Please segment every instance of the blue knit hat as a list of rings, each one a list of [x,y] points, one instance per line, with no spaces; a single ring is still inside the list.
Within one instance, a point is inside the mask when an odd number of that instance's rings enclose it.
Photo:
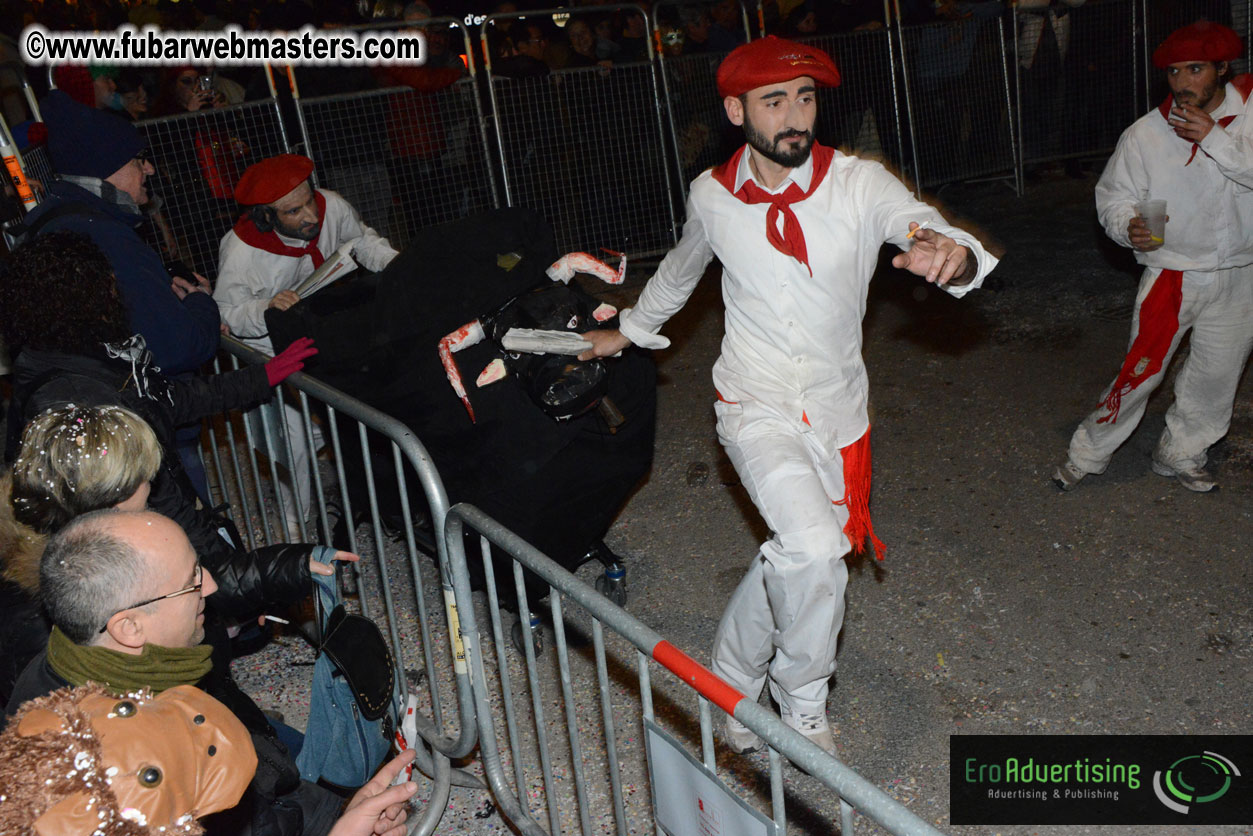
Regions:
[[[123,117],[101,110],[86,107],[59,90],[52,90],[41,104],[42,115],[48,129],[48,146],[54,171],[59,174],[94,177],[104,179],[116,172],[148,146],[147,142],[135,127]]]

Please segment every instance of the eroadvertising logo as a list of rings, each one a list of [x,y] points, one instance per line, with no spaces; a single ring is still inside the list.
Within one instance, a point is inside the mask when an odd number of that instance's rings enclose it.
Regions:
[[[985,735],[955,735],[950,738],[950,818],[952,824],[1179,824],[1198,825],[1247,824],[1253,820],[1253,791],[1247,774],[1253,766],[1253,735],[1204,736],[1130,735]]]

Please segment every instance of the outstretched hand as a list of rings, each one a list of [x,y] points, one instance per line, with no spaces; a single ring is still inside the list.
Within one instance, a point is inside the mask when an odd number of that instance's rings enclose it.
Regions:
[[[304,368],[304,360],[318,353],[313,340],[307,337],[303,337],[294,341],[285,349],[265,364],[268,382],[270,386],[276,386],[288,377]]]
[[[588,331],[580,335],[585,341],[592,343],[593,347],[579,354],[577,360],[586,361],[602,357],[614,356],[632,344],[630,340],[615,329]]]
[[[913,236],[913,245],[910,250],[901,253],[893,258],[892,265],[910,272],[938,285],[952,284],[956,285],[965,284],[974,279],[973,261],[969,249],[951,238],[932,229],[920,227],[916,222],[911,222],[909,226]]]
[[[325,576],[330,576],[334,574],[334,568],[328,563],[323,562],[310,558],[310,569],[311,573]],[[360,560],[359,556],[353,553],[344,551],[336,551],[331,558],[332,561],[355,562]]]
[[[339,819],[330,831],[329,836],[405,836],[407,813],[406,805],[416,790],[416,784],[410,780],[391,787],[392,782],[415,757],[416,752],[410,748],[379,769],[378,773],[353,796]]]

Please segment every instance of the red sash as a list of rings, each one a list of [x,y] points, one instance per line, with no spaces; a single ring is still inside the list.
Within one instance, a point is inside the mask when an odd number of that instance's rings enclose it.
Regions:
[[[295,247],[285,244],[279,237],[276,231],[261,232],[246,212],[235,223],[233,230],[244,243],[271,253],[299,258],[306,255],[311,256],[314,269],[320,267],[325,259],[314,240],[302,247]],[[319,222],[325,222],[326,199],[320,191],[314,190]]]
[[[1140,306],[1138,331],[1117,378],[1101,405],[1109,410],[1109,414],[1099,419],[1098,423],[1116,423],[1123,396],[1160,371],[1178,328],[1178,317],[1182,300],[1182,272],[1177,270],[1163,270]]]
[[[728,160],[713,170],[713,178],[741,201],[748,204],[770,203],[766,218],[766,233],[768,241],[778,251],[796,259],[806,266],[812,277],[812,269],[809,264],[804,233],[798,218],[789,205],[808,198],[824,180],[834,156],[834,151],[817,143],[813,143],[811,154],[814,164],[809,190],[802,190],[794,181],[781,194],[771,194],[760,187],[749,177],[737,193],[734,189],[739,162],[749,146],[743,146]],[[778,217],[781,212],[784,218],[784,230],[781,236],[778,231]]]

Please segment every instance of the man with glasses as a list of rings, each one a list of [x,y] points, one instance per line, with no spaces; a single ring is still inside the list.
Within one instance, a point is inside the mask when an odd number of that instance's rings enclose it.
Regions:
[[[294,761],[257,705],[231,680],[226,654],[215,654],[215,644],[206,643],[206,600],[218,589],[212,574],[203,568],[183,530],[171,520],[156,513],[103,510],[77,517],[49,540],[40,563],[40,593],[54,627],[46,650],[29,664],[19,678],[6,712],[11,716],[22,703],[64,687],[97,682],[119,695],[145,686],[158,693],[179,685],[196,685],[226,705],[249,730],[258,753],[258,772],[238,808],[205,819],[209,832],[235,833],[266,832],[281,836],[323,836],[330,831],[340,806],[339,798],[328,791],[300,779]]]
[[[63,229],[87,235],[106,255],[116,274],[118,289],[132,329],[143,335],[156,365],[168,376],[194,371],[214,356],[218,348],[220,317],[207,280],[197,274],[171,276],[157,251],[147,244],[137,230],[144,220],[144,208],[151,200],[147,180],[156,172],[148,157],[147,142],[133,125],[115,114],[83,106],[56,89],[45,98],[41,109],[48,128],[48,150],[58,179],[48,187],[48,198],[31,212],[25,223],[32,236]]]

